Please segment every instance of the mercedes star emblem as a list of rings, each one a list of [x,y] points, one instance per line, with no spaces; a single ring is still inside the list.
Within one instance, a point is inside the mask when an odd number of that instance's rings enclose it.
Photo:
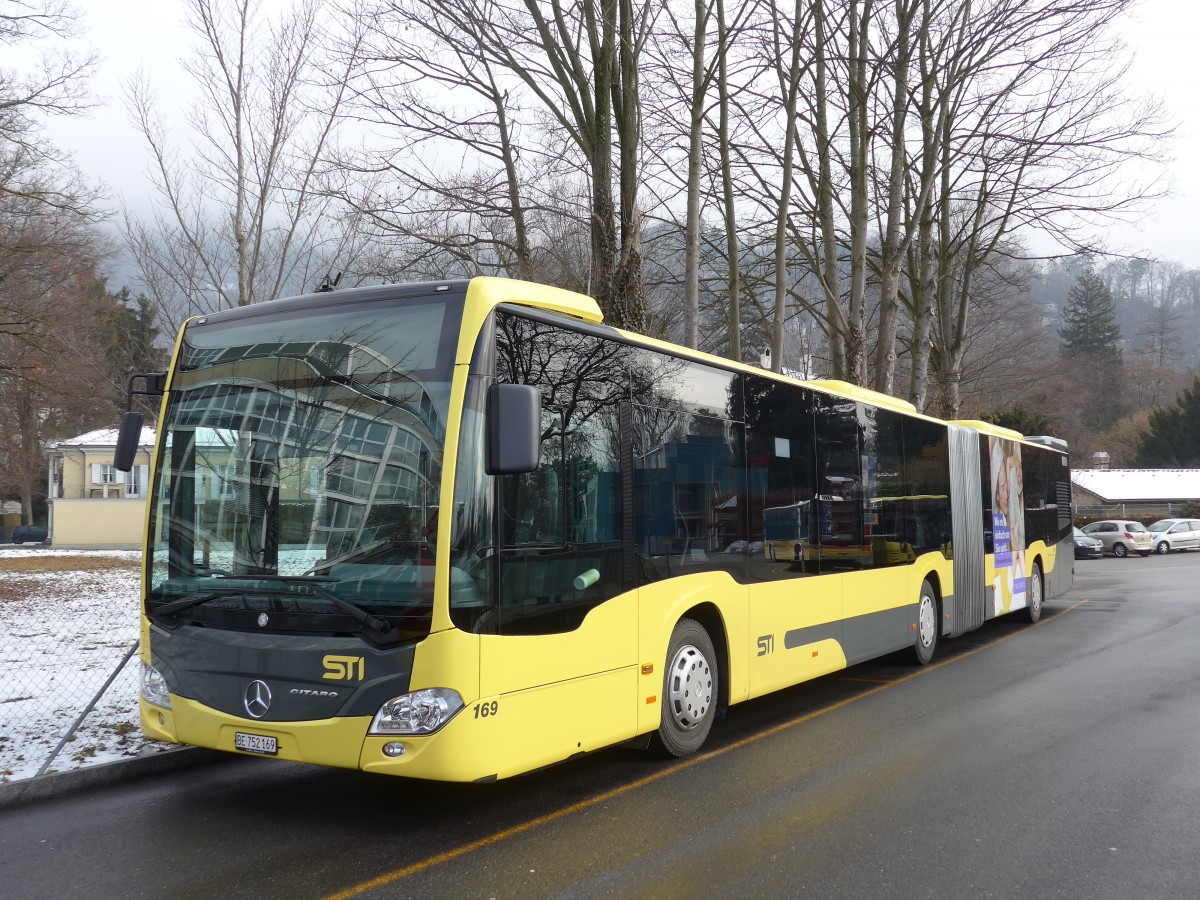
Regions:
[[[257,620],[257,624],[261,627],[266,627],[269,620],[268,616],[265,612],[258,615]]]
[[[259,679],[249,684],[244,695],[244,705],[248,714],[255,719],[261,719],[269,710],[272,698],[271,690],[267,684]]]

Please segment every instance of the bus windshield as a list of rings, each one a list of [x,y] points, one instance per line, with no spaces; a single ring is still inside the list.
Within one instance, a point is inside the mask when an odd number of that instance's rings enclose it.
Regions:
[[[216,316],[188,325],[172,380],[153,494],[147,616],[165,628],[183,624],[312,633],[358,633],[395,642],[418,639],[428,632],[432,606],[434,552],[443,446],[461,296],[337,305],[334,293],[329,307]]]

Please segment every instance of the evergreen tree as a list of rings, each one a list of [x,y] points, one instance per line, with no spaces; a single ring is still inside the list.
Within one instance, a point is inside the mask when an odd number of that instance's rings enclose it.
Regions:
[[[1150,413],[1148,430],[1139,435],[1137,446],[1136,466],[1152,468],[1200,468],[1200,377],[1196,377],[1192,386],[1176,399],[1173,407],[1157,408]]]
[[[1090,268],[1077,277],[1069,292],[1063,311],[1063,323],[1058,332],[1067,351],[1074,357],[1091,363],[1121,364],[1121,352],[1119,347],[1120,331],[1116,318],[1116,310],[1112,295],[1104,280]]]
[[[996,425],[1014,430],[1026,435],[1057,435],[1061,430],[1054,423],[1051,417],[1044,412],[1029,408],[1019,403],[1015,403],[982,415],[981,419]]]
[[[112,311],[109,357],[118,371],[127,374],[156,371],[163,368],[166,362],[166,351],[158,345],[161,337],[154,306],[144,293],[134,297],[128,287],[123,287],[114,295],[110,295],[115,305]]]
[[[1067,358],[1066,369],[1079,387],[1079,409],[1082,424],[1093,433],[1103,431],[1113,426],[1125,412],[1126,403],[1121,390],[1123,381],[1123,360],[1119,342],[1121,337],[1112,294],[1105,280],[1092,269],[1087,269],[1077,276],[1069,292],[1063,312],[1063,323],[1058,332]]]
[[[147,373],[163,370],[168,360],[168,349],[159,345],[162,340],[154,306],[145,295],[134,296],[126,286],[115,292],[109,290],[105,276],[96,276],[91,285],[90,297],[96,322],[95,338],[97,345],[103,349],[103,375],[111,386],[111,405],[109,415],[126,409],[129,376],[135,373]],[[138,395],[133,398],[135,407],[151,418],[157,413],[157,400]]]

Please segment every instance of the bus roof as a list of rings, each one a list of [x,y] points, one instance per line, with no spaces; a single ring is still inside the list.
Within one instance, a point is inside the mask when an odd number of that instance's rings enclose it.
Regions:
[[[468,280],[448,279],[444,281],[399,285],[382,285],[336,291],[339,300],[369,300],[419,295],[448,290],[467,291],[470,311],[482,319],[498,304],[515,304],[543,310],[594,325],[603,325],[603,314],[597,302],[587,295],[538,283],[498,277],[480,276]],[[921,412],[909,401],[841,380],[831,379],[800,379],[610,326],[605,327],[629,342],[661,350],[677,356],[727,369],[749,372],[774,379],[798,383],[818,391],[936,421],[945,421]],[[204,319],[219,321],[242,317],[280,308],[298,309],[329,304],[330,293],[314,293],[209,315]],[[1011,440],[1036,443],[1065,451],[1065,442],[1055,438],[1028,438],[1019,432],[981,420],[950,420],[950,424],[965,426],[986,434]],[[464,321],[464,340],[459,349],[459,364],[469,360],[470,346],[466,339],[472,324]]]
[[[1025,441],[1025,436],[1021,433],[1011,429],[981,420],[954,420],[950,423],[971,428],[990,435],[1010,440]]]

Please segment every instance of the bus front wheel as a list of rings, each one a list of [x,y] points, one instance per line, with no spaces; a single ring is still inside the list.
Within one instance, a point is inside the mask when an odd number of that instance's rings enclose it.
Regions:
[[[670,756],[681,757],[695,753],[705,741],[714,721],[718,702],[718,673],[714,645],[705,628],[693,619],[681,619],[674,627],[667,654],[661,702],[661,722],[654,741],[656,748]]]
[[[916,637],[912,653],[914,662],[919,665],[926,665],[932,658],[937,645],[938,633],[938,608],[937,597],[929,581],[925,580],[922,584],[917,614]]]

